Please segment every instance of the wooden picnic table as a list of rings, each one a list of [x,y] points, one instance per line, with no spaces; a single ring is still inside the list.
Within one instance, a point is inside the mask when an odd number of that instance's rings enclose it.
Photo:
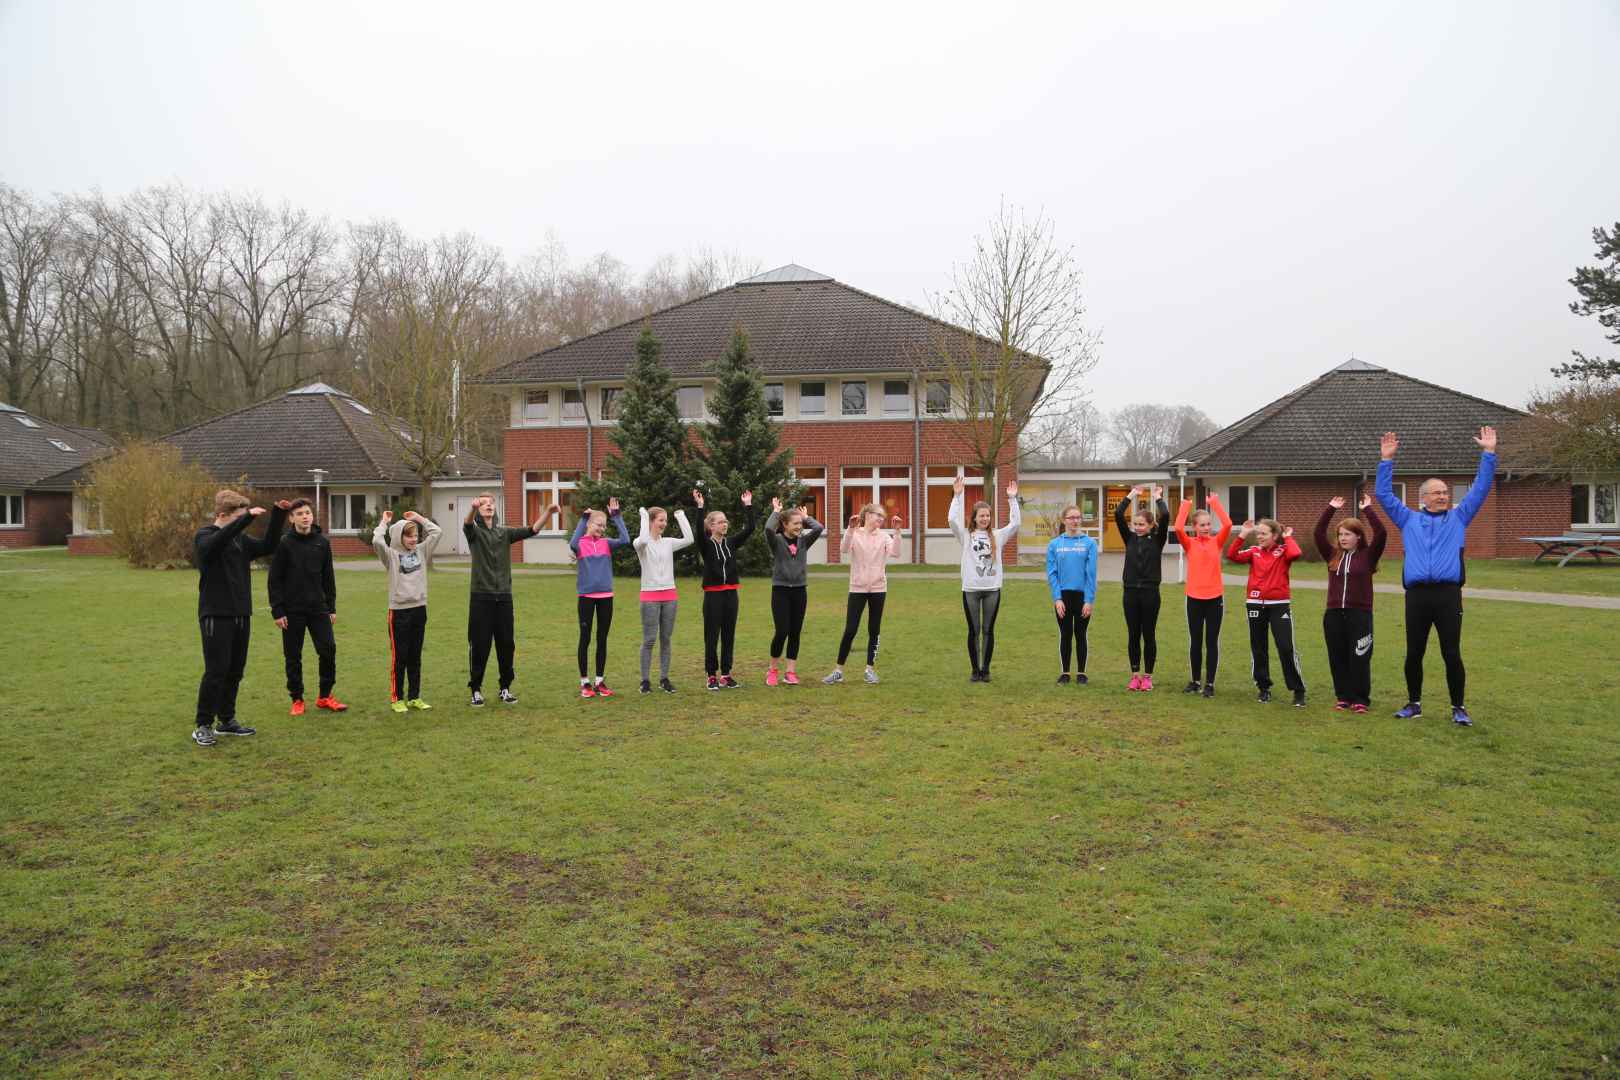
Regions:
[[[1521,537],[1522,541],[1538,544],[1542,549],[1533,562],[1539,562],[1546,558],[1562,557],[1558,563],[1558,567],[1563,567],[1572,559],[1580,555],[1589,555],[1600,565],[1605,554],[1620,558],[1620,535],[1590,533],[1586,534],[1566,534],[1559,536]]]

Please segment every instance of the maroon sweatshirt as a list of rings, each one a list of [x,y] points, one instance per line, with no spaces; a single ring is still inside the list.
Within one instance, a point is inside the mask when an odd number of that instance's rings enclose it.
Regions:
[[[1373,606],[1372,578],[1386,546],[1387,533],[1379,516],[1369,507],[1363,510],[1363,519],[1372,531],[1373,538],[1370,545],[1360,540],[1356,549],[1346,554],[1338,570],[1332,569],[1332,562],[1338,552],[1337,545],[1329,540],[1329,526],[1336,509],[1329,504],[1324,510],[1315,528],[1314,538],[1318,551],[1329,564],[1328,609],[1355,609],[1371,611]],[[1337,528],[1332,532],[1336,539]]]

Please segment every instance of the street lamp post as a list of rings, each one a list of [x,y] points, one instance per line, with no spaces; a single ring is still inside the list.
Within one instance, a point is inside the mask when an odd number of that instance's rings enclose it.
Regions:
[[[1190,459],[1175,459],[1170,464],[1176,468],[1178,479],[1178,503],[1185,501],[1185,481],[1188,467],[1193,463]],[[1178,542],[1178,581],[1185,583],[1185,546]]]
[[[312,474],[315,484],[315,493],[314,508],[316,517],[323,521],[327,519],[321,513],[321,505],[320,500],[322,481],[329,473],[323,468],[313,468],[306,471]]]

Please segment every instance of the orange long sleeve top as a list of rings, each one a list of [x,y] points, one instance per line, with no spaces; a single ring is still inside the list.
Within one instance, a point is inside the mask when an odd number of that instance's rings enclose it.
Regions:
[[[1222,525],[1217,535],[1202,537],[1190,534],[1185,527],[1191,506],[1191,499],[1184,499],[1180,505],[1175,523],[1175,530],[1187,561],[1186,596],[1196,599],[1214,599],[1223,596],[1222,563],[1223,548],[1232,530],[1232,522],[1219,501],[1212,501],[1209,506]]]

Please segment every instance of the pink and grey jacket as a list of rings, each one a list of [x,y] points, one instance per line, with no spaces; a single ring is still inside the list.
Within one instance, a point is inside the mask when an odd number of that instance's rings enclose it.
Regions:
[[[622,515],[615,513],[609,519],[619,532],[617,538],[605,537],[592,537],[585,535],[589,519],[584,515],[577,524],[569,543],[571,549],[577,557],[577,594],[581,596],[611,596],[613,591],[612,551],[631,543]]]
[[[849,593],[886,593],[886,560],[900,555],[900,539],[898,530],[884,529],[869,533],[863,526],[845,531],[844,542],[850,561],[850,574]]]

